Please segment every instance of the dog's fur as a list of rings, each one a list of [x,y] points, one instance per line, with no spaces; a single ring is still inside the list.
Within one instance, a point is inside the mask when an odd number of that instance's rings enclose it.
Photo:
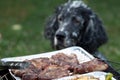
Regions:
[[[100,19],[86,4],[79,0],[78,1],[73,0],[75,1],[69,1],[66,3],[59,6],[58,7],[53,15],[49,17],[46,25],[44,33],[45,33],[45,37],[50,40],[53,48],[57,49],[61,49],[72,46],[79,46],[83,48],[87,51],[92,54],[95,54],[100,46],[105,43],[106,43],[108,39],[106,33],[106,32]]]

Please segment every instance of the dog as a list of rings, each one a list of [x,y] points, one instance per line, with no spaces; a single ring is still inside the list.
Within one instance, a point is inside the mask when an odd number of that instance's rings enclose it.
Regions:
[[[103,57],[98,50],[99,47],[104,44],[108,41],[108,38],[104,27],[102,21],[95,12],[82,1],[81,0],[77,0],[71,1],[69,0],[69,1],[57,7],[56,11],[47,19],[46,25],[44,30],[45,38],[49,39],[53,48],[58,50],[61,49],[73,46],[79,46],[81,47],[91,54],[97,57],[103,58]]]

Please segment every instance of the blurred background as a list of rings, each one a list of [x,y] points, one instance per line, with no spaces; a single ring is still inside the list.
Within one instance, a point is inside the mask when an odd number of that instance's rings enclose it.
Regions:
[[[50,16],[54,11],[57,6],[67,1],[68,0],[0,0],[0,58],[9,57],[21,56],[25,55],[36,54],[50,51],[54,51],[53,50],[50,45],[50,42],[44,38],[43,33],[45,22],[48,16]],[[120,1],[118,0],[85,0],[89,7],[91,7],[96,14],[101,18],[103,22],[109,38],[109,42],[99,48],[99,52],[100,51],[110,60],[116,61],[120,61],[120,36],[119,38],[120,30],[120,3],[119,5]]]

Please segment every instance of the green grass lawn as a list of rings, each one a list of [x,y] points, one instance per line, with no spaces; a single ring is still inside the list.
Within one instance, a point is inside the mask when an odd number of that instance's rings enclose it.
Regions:
[[[120,21],[120,7],[119,3],[120,1],[115,1],[111,0],[107,1],[101,0],[99,1],[95,0],[91,0],[89,4],[92,6],[92,7],[98,14],[102,19],[104,23],[105,27],[106,28],[109,39],[108,43],[106,44],[102,47],[99,49],[111,60],[120,61],[120,48],[119,50],[120,46],[120,36],[119,38],[120,30],[120,23],[119,25]]]
[[[6,0],[1,0],[0,3],[0,58],[18,56],[27,55],[31,54],[35,54],[44,52],[53,51],[50,46],[49,41],[45,39],[43,35],[43,31],[45,23],[46,18],[53,13],[54,10],[56,6],[57,6],[60,4],[66,2],[63,0]],[[108,59],[115,61],[120,61],[120,37],[119,38],[120,30],[119,32],[120,28],[120,4],[119,6],[120,1],[118,0],[85,0],[90,7],[100,16],[103,21],[104,24],[109,38],[109,42],[106,44],[100,47],[100,51],[107,56]],[[14,29],[14,25],[16,27],[15,25],[18,25],[18,30]],[[20,26],[20,30],[19,28]]]

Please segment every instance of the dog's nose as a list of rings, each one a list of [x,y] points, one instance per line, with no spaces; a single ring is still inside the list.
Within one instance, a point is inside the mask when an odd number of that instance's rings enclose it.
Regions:
[[[66,36],[64,32],[57,32],[56,35],[57,40],[63,41]]]

